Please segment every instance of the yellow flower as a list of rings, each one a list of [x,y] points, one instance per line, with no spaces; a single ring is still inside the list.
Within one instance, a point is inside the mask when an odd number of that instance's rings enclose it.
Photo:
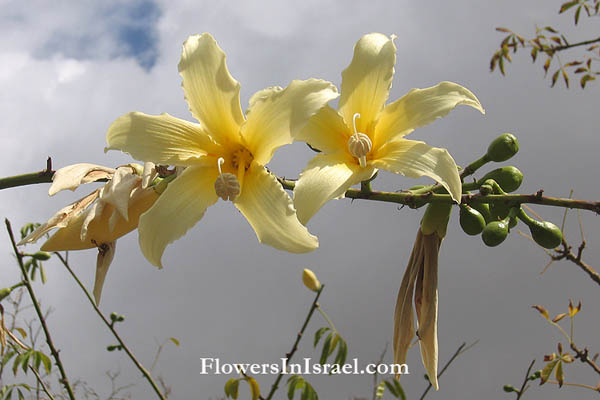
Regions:
[[[386,105],[393,76],[396,50],[393,39],[378,33],[364,35],[357,43],[351,64],[342,74],[341,93],[338,112],[327,106],[317,113],[296,137],[323,152],[311,160],[300,176],[294,190],[294,201],[300,222],[305,223],[329,200],[342,197],[349,187],[370,178],[379,168],[414,178],[425,176],[431,177],[445,187],[455,201],[460,202],[461,183],[455,162],[446,150],[429,146],[423,142],[403,139],[415,129],[425,125],[447,114],[458,105],[465,104],[485,113],[477,98],[466,88],[451,82],[443,82],[427,89],[413,89],[400,99]]]
[[[254,229],[259,240],[274,247],[292,252],[306,252],[317,248],[318,242],[297,219],[293,203],[276,179],[265,167],[278,147],[292,142],[292,135],[297,133],[316,112],[337,95],[334,85],[320,80],[294,81],[285,89],[275,87],[262,90],[252,96],[246,116],[242,112],[239,99],[240,84],[231,77],[226,65],[225,55],[210,34],[190,36],[184,44],[179,69],[183,82],[183,89],[192,114],[200,123],[193,123],[164,114],[157,116],[135,113],[126,114],[113,123],[107,134],[108,149],[117,149],[129,153],[136,159],[187,168],[170,184],[153,207],[140,218],[139,239],[142,252],[152,264],[161,267],[161,258],[166,246],[183,235],[202,218],[207,207],[215,203],[219,197],[232,201]]]

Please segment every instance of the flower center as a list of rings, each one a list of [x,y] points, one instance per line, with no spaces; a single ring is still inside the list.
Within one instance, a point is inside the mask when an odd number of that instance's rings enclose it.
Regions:
[[[239,195],[241,191],[241,187],[240,183],[235,175],[231,173],[222,173],[221,165],[225,162],[221,156],[218,160],[218,165],[219,175],[216,180],[214,184],[216,194],[221,198],[226,201],[228,200],[233,201]]]
[[[231,161],[233,168],[239,171],[243,165],[243,167],[245,172],[249,168],[253,159],[253,156],[250,151],[245,148],[246,147],[242,147],[231,154]]]
[[[366,167],[366,156],[372,148],[372,143],[370,139],[366,134],[358,132],[356,126],[356,119],[360,117],[360,113],[355,113],[353,117],[353,122],[354,134],[349,138],[348,143],[348,149],[351,155],[359,160],[360,167]]]

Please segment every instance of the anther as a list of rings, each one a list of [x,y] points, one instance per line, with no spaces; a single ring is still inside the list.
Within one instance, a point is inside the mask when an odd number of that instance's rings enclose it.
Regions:
[[[224,160],[221,156],[218,160],[218,167],[219,175],[216,180],[214,184],[216,194],[225,201],[229,200],[233,201],[240,194],[241,190],[240,184],[235,174],[227,173],[223,173],[221,167],[224,162]]]
[[[356,126],[356,119],[360,117],[360,113],[355,113],[353,117],[353,122],[354,134],[349,138],[348,143],[348,149],[351,155],[357,158],[361,167],[366,167],[366,156],[372,148],[372,143],[370,139],[366,134],[358,132]]]

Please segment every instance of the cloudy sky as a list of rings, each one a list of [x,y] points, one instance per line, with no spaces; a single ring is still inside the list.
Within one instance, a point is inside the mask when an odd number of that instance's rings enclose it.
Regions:
[[[117,151],[104,154],[106,128],[125,112],[167,113],[190,120],[177,71],[182,42],[191,34],[210,32],[227,54],[230,72],[242,85],[242,108],[255,91],[274,85],[286,86],[292,79],[325,78],[340,86],[341,72],[351,60],[354,43],[366,32],[396,34],[397,62],[391,101],[414,87],[428,87],[448,79],[472,89],[487,111],[485,116],[463,107],[410,136],[449,150],[459,165],[465,165],[483,153],[492,139],[507,131],[519,136],[522,151],[512,160],[526,175],[521,191],[529,194],[543,188],[548,195],[567,196],[571,188],[580,199],[598,199],[598,88],[550,89],[539,64],[533,66],[525,53],[516,57],[505,78],[488,72],[489,59],[502,37],[494,28],[503,25],[530,36],[535,25],[555,24],[573,33],[572,42],[597,36],[597,22],[584,21],[574,33],[570,17],[556,17],[560,1],[435,2],[381,1],[158,1],[0,1],[0,130],[3,140],[1,171],[6,176],[41,170],[50,155],[56,168],[85,161],[114,167],[131,159]],[[320,248],[311,254],[291,255],[258,244],[250,226],[230,203],[219,202],[208,210],[204,219],[183,238],[168,247],[163,258],[164,270],[157,270],[140,255],[135,231],[121,240],[103,292],[102,310],[127,316],[119,331],[143,363],[150,366],[158,345],[171,336],[180,340],[181,347],[165,346],[154,373],[165,378],[174,399],[219,398],[228,376],[199,375],[201,357],[219,357],[222,362],[274,363],[289,350],[313,297],[299,280],[303,268],[310,267],[327,286],[320,302],[350,346],[350,356],[365,364],[374,361],[392,339],[394,302],[422,212],[374,202],[339,200],[327,204],[307,226],[320,239]],[[454,214],[440,255],[439,312],[440,359],[443,364],[463,341],[480,343],[458,359],[440,381],[441,390],[427,398],[512,398],[501,391],[504,384],[519,385],[529,362],[555,350],[559,336],[529,306],[542,303],[554,314],[565,311],[570,298],[584,302],[576,327],[576,341],[598,351],[598,288],[575,265],[557,262],[543,275],[539,274],[548,260],[542,250],[513,232],[502,246],[491,249],[461,231]],[[71,279],[57,262],[46,264],[49,283],[37,286],[44,305],[53,309],[49,322],[71,379],[83,379],[105,396],[109,391],[105,370],[120,370],[120,383],[136,382],[132,398],[153,398],[124,354],[104,351],[114,341]],[[47,184],[1,191],[2,213],[17,227],[29,221],[43,221],[88,189],[47,198]],[[372,377],[367,376],[307,377],[324,400],[371,396]],[[280,150],[269,166],[278,175],[294,178],[313,154],[301,143]],[[410,398],[418,398],[426,386],[417,347],[409,352],[408,364],[411,374],[401,380]],[[598,256],[600,226],[594,214],[582,213],[589,247],[584,256],[593,264]],[[559,399],[570,393],[584,399],[594,395],[578,388],[559,390],[549,385],[532,388],[527,399]],[[86,283],[93,283],[95,251],[72,253],[72,264]],[[0,288],[20,279],[5,235]],[[382,173],[373,186],[387,190],[407,189],[416,181]],[[578,365],[566,369],[568,381],[595,384],[597,378]],[[542,217],[560,224],[561,210],[535,207]],[[576,213],[568,219],[567,238],[578,244]],[[308,340],[302,342],[298,357],[316,357]],[[309,335],[326,323],[316,315],[308,330]],[[266,393],[275,376],[257,378]]]

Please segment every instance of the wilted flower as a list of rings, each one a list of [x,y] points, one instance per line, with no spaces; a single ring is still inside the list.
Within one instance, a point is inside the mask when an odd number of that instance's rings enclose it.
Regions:
[[[434,205],[430,204],[426,212],[418,232],[413,248],[399,291],[395,310],[394,323],[394,364],[405,364],[407,352],[415,335],[413,307],[413,299],[417,317],[418,329],[416,334],[419,339],[422,360],[432,386],[437,390],[438,386],[437,376],[438,360],[437,320],[438,306],[438,255],[442,240],[445,236],[451,205]]]
[[[35,242],[54,228],[60,228],[40,248],[44,251],[78,250],[98,247],[99,253],[94,289],[95,301],[99,303],[103,282],[113,257],[117,239],[136,228],[140,215],[150,208],[160,195],[154,187],[142,188],[141,166],[133,164],[120,167],[115,170],[90,164],[77,164],[62,168],[55,173],[52,185],[49,190],[50,196],[64,189],[75,190],[80,184],[105,179],[109,179],[105,185],[62,209],[47,221],[20,241],[18,245]]]

